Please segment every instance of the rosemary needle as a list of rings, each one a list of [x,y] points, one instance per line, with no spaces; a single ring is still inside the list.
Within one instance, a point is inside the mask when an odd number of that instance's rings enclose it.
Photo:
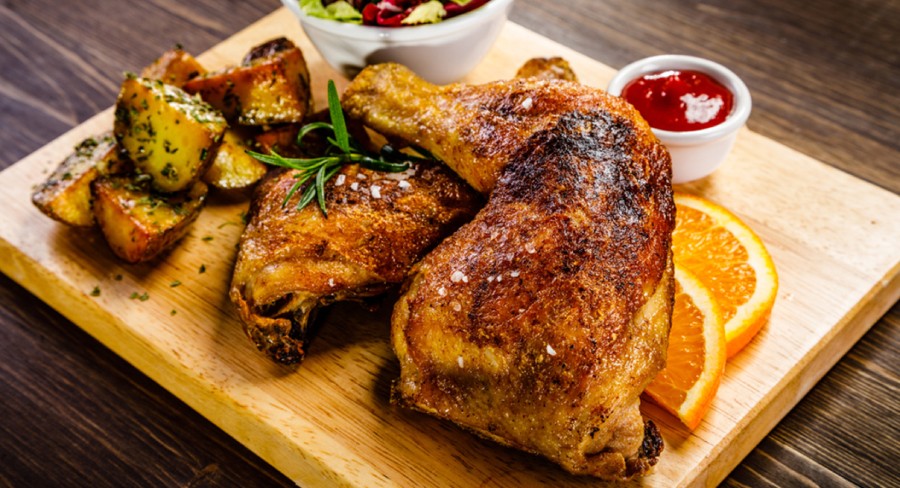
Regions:
[[[324,156],[309,158],[286,158],[273,151],[269,155],[247,150],[249,155],[266,164],[297,170],[296,181],[287,194],[282,204],[284,206],[302,188],[300,199],[297,206],[299,211],[315,199],[323,214],[327,217],[325,194],[325,184],[347,164],[357,164],[368,169],[385,172],[401,172],[410,168],[410,161],[420,161],[426,159],[414,157],[396,150],[390,146],[384,146],[379,153],[373,153],[365,150],[350,136],[334,82],[329,79],[328,86],[328,101],[330,122],[316,122],[304,125],[299,131],[297,137],[297,144],[303,147],[303,140],[311,131],[324,130],[332,132],[327,138],[329,147]]]

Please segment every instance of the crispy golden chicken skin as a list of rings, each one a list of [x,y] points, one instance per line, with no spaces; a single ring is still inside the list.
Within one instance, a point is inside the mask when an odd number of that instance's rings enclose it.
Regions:
[[[647,472],[663,446],[656,428],[641,419],[638,395],[664,365],[674,293],[670,243],[674,220],[670,157],[632,106],[601,91],[570,82],[527,79],[476,85],[430,86],[399,65],[379,65],[365,69],[348,87],[342,103],[349,115],[389,137],[407,140],[432,152],[490,200],[480,212],[415,266],[392,316],[392,342],[402,370],[393,390],[397,402],[448,420],[504,444],[548,457],[570,472],[620,481]]]
[[[250,223],[240,241],[231,294],[248,335],[258,347],[276,361],[289,364],[298,362],[303,358],[311,339],[310,321],[318,307],[337,301],[354,300],[375,296],[402,282],[413,264],[439,241],[472,217],[483,202],[469,187],[444,166],[434,165],[403,175],[384,175],[353,166],[345,169],[334,181],[343,181],[344,185],[328,186],[329,206],[333,218],[308,221],[318,210],[293,211],[281,204],[294,181],[292,172],[281,171],[271,176],[256,191],[250,214]],[[298,126],[282,126],[257,138],[266,152],[276,148],[282,154],[301,157],[315,155],[317,148],[308,154],[293,145]],[[518,75],[550,79],[565,73],[568,66],[561,58],[529,60]],[[379,177],[390,183],[376,185],[385,199],[373,198],[368,182]],[[392,192],[395,183],[405,189],[399,201]],[[360,126],[352,126],[360,141],[368,137]],[[311,121],[326,121],[327,111],[311,116]],[[254,51],[271,49],[267,43]]]
[[[453,174],[441,165],[420,163],[404,173],[381,173],[350,165],[326,184],[328,217],[324,217],[314,202],[298,212],[296,207],[301,191],[283,206],[284,200],[295,180],[293,171],[283,170],[272,172],[258,187],[250,208],[248,224],[241,237],[230,293],[248,335],[258,348],[277,362],[291,364],[302,360],[312,339],[311,316],[318,307],[337,301],[356,300],[377,295],[402,282],[411,266],[440,240],[472,217],[482,200]]]

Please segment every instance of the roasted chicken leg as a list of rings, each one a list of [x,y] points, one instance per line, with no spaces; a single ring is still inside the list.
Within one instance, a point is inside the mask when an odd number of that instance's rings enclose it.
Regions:
[[[256,191],[250,213],[250,222],[241,239],[230,296],[237,308],[247,334],[258,347],[279,363],[296,363],[303,358],[311,339],[310,321],[318,308],[336,301],[357,300],[374,296],[402,283],[412,265],[443,238],[472,218],[482,202],[470,188],[443,165],[423,165],[405,175],[386,175],[351,165],[335,178],[344,184],[328,186],[332,218],[323,220],[312,207],[298,213],[282,203],[295,180],[293,172],[281,171],[270,176]],[[516,76],[550,79],[557,77],[575,78],[567,63],[560,58],[540,59],[527,61]],[[305,156],[293,143],[297,127],[283,127],[268,133],[263,139],[267,152],[277,146],[281,154]],[[379,198],[373,197],[370,183],[381,179],[387,183],[377,183]],[[354,130],[361,139],[366,139],[366,132],[357,126]],[[319,113],[313,120],[323,120],[324,113]]]
[[[656,427],[641,420],[638,395],[664,365],[674,295],[670,237],[674,222],[670,157],[632,106],[601,91],[570,82],[524,79],[478,85],[431,86],[399,65],[379,65],[365,69],[348,87],[342,104],[350,116],[388,137],[406,140],[431,151],[489,200],[479,213],[414,267],[392,316],[392,344],[400,361],[401,375],[394,387],[395,401],[453,422],[501,443],[546,456],[571,472],[620,481],[644,473],[655,463],[662,446]]]
[[[229,297],[237,308],[247,334],[259,349],[278,362],[288,364],[299,362],[305,357],[311,337],[311,316],[318,307],[337,301],[358,300],[380,294],[403,281],[410,267],[440,240],[472,217],[481,203],[477,195],[442,165],[420,163],[405,173],[380,173],[352,165],[344,167],[326,186],[328,217],[324,217],[315,204],[298,211],[296,205],[300,192],[285,204],[285,198],[295,181],[294,171],[279,171],[269,175],[257,189],[249,213],[250,220],[241,238]]]

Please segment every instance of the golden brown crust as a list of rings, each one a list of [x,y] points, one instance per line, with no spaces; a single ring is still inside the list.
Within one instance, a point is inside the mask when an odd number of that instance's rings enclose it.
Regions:
[[[310,88],[310,78],[307,64],[301,50],[286,38],[277,38],[255,47],[247,54],[240,66],[202,74],[184,82],[183,89],[192,94],[198,94],[208,103],[217,109],[230,121],[241,125],[258,126],[287,123],[302,123],[314,109]]]
[[[563,80],[577,82],[577,77],[569,64],[565,59],[558,57],[552,57],[550,58],[533,58],[528,60],[517,72],[515,78],[531,78],[549,80]]]
[[[650,147],[659,144],[646,123],[628,103],[621,99],[576,83],[535,79],[518,79],[475,86],[460,84],[437,86],[425,83],[405,67],[395,64],[383,64],[364,69],[348,87],[341,102],[348,115],[389,138],[404,140],[424,148],[443,161],[478,191],[487,194],[495,185],[501,170],[533,134],[557,124],[558,115],[602,108],[627,120],[641,144]]]
[[[165,52],[151,64],[143,68],[141,72],[140,77],[158,80],[168,84],[180,87],[189,80],[195,77],[206,73],[205,68],[190,54],[179,48],[174,48]]]
[[[653,462],[642,447],[647,436],[638,408],[640,391],[664,365],[673,295],[670,243],[674,219],[669,156],[634,110],[620,99],[574,83],[528,79],[474,86],[454,85],[439,87],[425,84],[402,67],[391,65],[368,68],[347,88],[344,107],[355,117],[387,136],[409,140],[436,154],[478,190],[491,196],[476,218],[438,246],[415,267],[392,317],[392,342],[402,367],[395,394],[402,403],[454,422],[505,444],[549,457],[570,472],[622,480],[643,473]]]
[[[303,360],[310,338],[310,316],[317,307],[337,301],[357,299],[374,296],[403,281],[410,266],[442,238],[472,216],[480,204],[477,196],[441,165],[421,165],[403,174],[373,172],[355,165],[347,166],[326,185],[328,217],[324,217],[314,202],[299,212],[296,207],[300,191],[284,206],[283,202],[295,180],[293,171],[282,170],[274,172],[261,182],[251,205],[248,225],[242,235],[230,295],[237,307],[247,333],[257,347],[278,362],[293,363]]]

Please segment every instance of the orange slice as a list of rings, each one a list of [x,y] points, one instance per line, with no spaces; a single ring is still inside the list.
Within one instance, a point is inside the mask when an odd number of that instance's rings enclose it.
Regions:
[[[683,193],[675,192],[676,225],[673,235],[673,250],[675,262],[692,273],[709,289],[724,314],[727,349],[727,356],[732,357],[753,338],[768,320],[778,290],[778,278],[773,261],[759,237],[737,217],[726,209],[703,198]]]
[[[675,269],[676,289],[666,366],[645,389],[644,394],[665,410],[674,415],[692,431],[696,428],[708,410],[717,392],[726,365],[726,353],[724,321],[721,311],[711,293],[695,275],[676,264]]]

